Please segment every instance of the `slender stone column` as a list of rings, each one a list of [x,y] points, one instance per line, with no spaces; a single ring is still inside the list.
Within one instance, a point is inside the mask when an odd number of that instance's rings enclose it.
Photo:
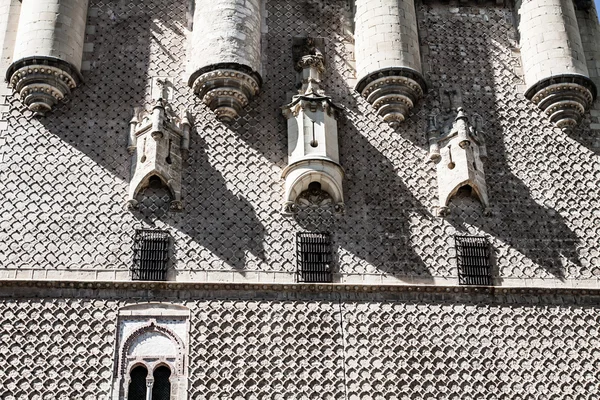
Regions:
[[[197,0],[195,6],[193,30],[191,37],[190,77],[188,83],[193,89],[216,114],[219,120],[230,121],[237,117],[242,108],[246,106],[252,97],[258,93],[262,81],[260,75],[261,43],[261,9],[259,0]]]
[[[88,0],[23,0],[16,39],[13,61],[7,71],[7,79],[15,91],[19,93],[23,102],[34,112],[42,114],[50,109],[80,83],[81,79],[80,71],[82,58],[88,4]]]
[[[573,128],[579,121],[596,96],[596,89],[589,75],[574,8],[573,0],[521,0],[517,4],[521,52],[527,90],[525,96],[545,111],[556,126],[564,130]]]
[[[388,123],[395,126],[404,120],[417,101],[422,97],[426,87],[425,82],[421,74],[421,65],[415,8],[413,0],[356,0],[355,27],[355,45],[358,79],[357,89]]]

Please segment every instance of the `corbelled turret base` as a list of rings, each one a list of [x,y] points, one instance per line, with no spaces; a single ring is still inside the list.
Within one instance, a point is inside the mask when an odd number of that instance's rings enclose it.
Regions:
[[[370,74],[360,80],[355,88],[377,111],[379,115],[383,117],[384,121],[388,123],[395,128],[408,117],[409,112],[423,95],[426,90],[426,85],[424,80],[420,74],[413,70],[405,68],[386,68]]]
[[[574,128],[579,122],[581,118],[596,97],[596,88],[593,82],[589,78],[579,75],[562,75],[553,77],[540,81],[528,89],[524,95],[547,114],[552,122],[559,128],[564,131]]]
[[[29,57],[14,62],[8,69],[6,77],[11,86],[19,95],[24,104],[32,111],[38,115],[43,115],[50,110],[76,87],[81,80],[80,74],[74,66],[62,60],[50,57]]]
[[[204,68],[198,71],[191,76],[188,83],[196,94],[213,110],[220,121],[228,122],[236,119],[241,111],[258,92],[262,83],[260,76],[243,65],[233,64],[220,64]]]

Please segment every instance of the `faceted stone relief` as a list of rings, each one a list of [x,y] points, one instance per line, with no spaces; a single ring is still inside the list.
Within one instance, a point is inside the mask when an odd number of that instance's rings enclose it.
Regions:
[[[437,209],[438,216],[448,215],[450,199],[462,188],[469,188],[474,196],[478,198],[484,207],[484,213],[489,214],[489,202],[483,165],[487,158],[487,150],[481,130],[481,118],[477,116],[472,124],[462,107],[458,107],[455,113],[451,111],[453,107],[462,102],[460,92],[455,89],[441,90],[444,107],[444,111],[439,114],[430,116],[428,121],[427,132],[429,144],[429,159],[436,164],[439,205]]]
[[[297,95],[294,96],[291,103],[283,107],[283,113],[287,120],[288,132],[288,165],[282,173],[285,183],[284,203],[282,213],[290,215],[298,211],[298,207],[316,207],[333,205],[337,212],[343,212],[343,191],[342,187],[343,171],[339,163],[339,154],[337,128],[337,114],[340,110],[325,93],[321,86],[321,76],[325,71],[324,56],[318,46],[322,41],[317,44],[313,38],[297,39],[295,52],[300,54],[296,63],[296,70],[300,72],[302,85]]]
[[[189,299],[182,305],[136,304],[133,300],[122,308],[123,300],[83,298],[1,299],[0,363],[0,390],[3,400],[32,399],[71,399],[96,400],[121,399],[114,385],[115,373],[121,377],[118,355],[123,343],[153,319],[170,334],[157,331],[163,337],[173,338],[174,348],[183,344],[183,369],[170,363],[174,376],[181,370],[186,377],[175,399],[223,398],[240,400],[251,392],[257,399],[278,398],[325,399],[372,398],[375,391],[383,398],[479,399],[520,398],[526,392],[530,398],[595,400],[600,389],[597,374],[600,355],[598,333],[599,311],[592,296],[586,305],[572,295],[496,294],[492,297],[448,293],[396,294],[385,302],[378,296],[352,294],[352,300],[330,293],[317,299],[301,298],[298,293],[265,301],[246,292],[241,299]]]
[[[136,108],[130,124],[128,151],[132,154],[132,170],[127,204],[128,208],[135,208],[138,203],[136,197],[140,190],[149,186],[163,186],[167,188],[172,197],[171,210],[181,210],[183,206],[181,196],[181,178],[183,167],[183,163],[188,156],[191,126],[186,112],[179,118],[174,112],[167,101],[160,98],[155,103],[151,113]]]

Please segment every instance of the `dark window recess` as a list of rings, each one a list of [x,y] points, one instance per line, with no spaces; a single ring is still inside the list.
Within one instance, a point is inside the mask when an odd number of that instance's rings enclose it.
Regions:
[[[492,285],[492,281],[490,267],[490,252],[488,243],[485,237],[465,236],[455,236],[459,283],[462,285],[484,285],[488,286]]]
[[[330,235],[326,233],[298,233],[297,238],[298,281],[307,283],[332,282],[332,273],[331,269],[332,255],[332,248]]]
[[[131,371],[130,376],[131,379],[129,385],[128,389],[128,393],[127,400],[146,400],[147,394],[147,390],[146,379],[148,372],[146,368],[142,366],[137,366]]]
[[[169,379],[171,372],[169,368],[165,366],[160,366],[153,372],[154,380],[152,391],[152,400],[170,400],[171,387]]]
[[[169,235],[166,231],[152,230],[136,230],[134,242],[134,255],[132,273],[132,280],[142,280],[161,281],[166,280],[169,244]]]

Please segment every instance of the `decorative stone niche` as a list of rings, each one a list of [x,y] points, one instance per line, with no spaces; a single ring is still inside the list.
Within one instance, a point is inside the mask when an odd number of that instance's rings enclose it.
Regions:
[[[489,203],[485,179],[484,164],[487,158],[487,151],[483,137],[480,131],[482,123],[480,118],[474,118],[476,123],[471,123],[465,111],[460,107],[454,112],[448,112],[429,116],[427,131],[429,143],[429,159],[436,164],[439,201],[437,212],[439,216],[447,215],[449,211],[449,201],[462,189],[471,189],[471,194],[478,198],[483,205],[485,214],[489,214]]]
[[[288,136],[288,165],[281,174],[285,181],[284,202],[282,212],[287,215],[295,214],[300,207],[317,207],[332,206],[336,212],[342,213],[344,209],[342,182],[344,173],[339,161],[337,126],[337,117],[340,110],[320,87],[321,76],[325,71],[324,56],[319,48],[323,46],[322,40],[302,38],[295,40],[294,50],[297,70],[301,76],[302,85],[297,95],[293,96],[292,102],[283,107],[283,115],[287,118]]]
[[[172,200],[170,206],[172,210],[179,210],[183,208],[181,196],[181,178],[184,160],[188,157],[191,125],[185,112],[180,118],[175,114],[167,101],[159,97],[150,112],[135,109],[133,118],[130,122],[128,149],[132,156],[132,169],[127,204],[128,209],[136,208],[138,204],[136,197],[141,190],[149,186],[163,186],[169,191]]]
[[[188,362],[188,339],[190,311],[185,307],[177,305],[162,303],[145,303],[126,306],[119,310],[115,368],[113,382],[112,400],[124,400],[130,398],[128,392],[132,387],[131,383],[135,376],[134,370],[140,367],[146,371],[145,386],[146,398],[154,398],[153,394],[156,390],[165,388],[158,388],[154,373],[159,369],[170,371],[167,384],[170,394],[170,400],[182,400],[187,399]]]
[[[83,50],[88,4],[88,0],[23,0],[21,8],[12,63],[7,70],[6,79],[25,105],[38,116],[44,115],[83,81],[80,72]]]

